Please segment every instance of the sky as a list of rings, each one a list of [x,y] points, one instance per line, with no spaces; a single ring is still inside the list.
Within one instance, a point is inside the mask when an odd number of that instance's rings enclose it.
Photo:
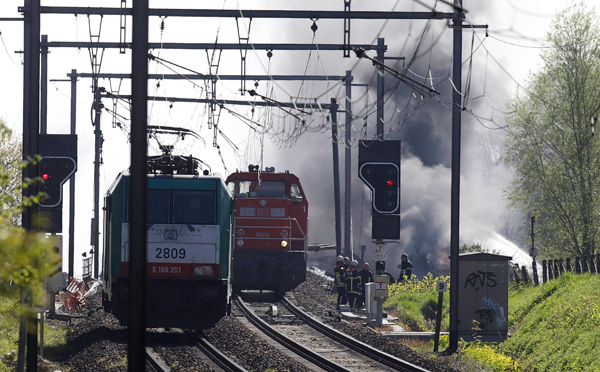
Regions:
[[[517,255],[518,233],[521,223],[520,214],[508,208],[503,194],[513,175],[501,162],[506,108],[511,99],[525,93],[528,76],[542,66],[539,55],[547,45],[546,34],[555,15],[573,3],[559,0],[500,0],[492,2],[464,1],[467,26],[488,25],[487,29],[465,27],[463,34],[463,91],[465,95],[462,129],[460,244],[478,243],[508,255]],[[376,44],[378,36],[386,39],[387,57],[404,57],[403,61],[388,59],[385,64],[441,92],[437,97],[420,96],[389,74],[385,74],[385,138],[402,140],[401,183],[401,242],[387,244],[388,269],[396,276],[400,253],[407,252],[415,265],[415,274],[424,275],[429,269],[444,270],[449,253],[450,222],[451,92],[452,31],[444,20],[412,21],[351,20],[351,44]],[[311,115],[294,110],[231,105],[221,110],[217,134],[208,126],[209,114],[206,104],[166,102],[164,97],[205,98],[212,87],[200,81],[149,81],[149,95],[159,97],[149,103],[149,125],[176,126],[195,131],[202,139],[159,137],[161,144],[173,144],[177,153],[194,155],[209,165],[212,171],[223,176],[254,163],[299,175],[309,203],[310,243],[334,243],[331,122],[326,111],[315,110]],[[375,248],[370,238],[369,191],[357,177],[357,140],[371,139],[375,132],[376,73],[370,62],[355,57],[343,58],[341,51],[273,51],[270,58],[265,50],[251,49],[244,56],[238,49],[220,53],[158,49],[150,51],[166,63],[149,62],[149,73],[165,74],[197,72],[236,75],[242,70],[241,57],[246,59],[246,74],[341,76],[352,70],[352,121],[346,124],[344,113],[338,113],[338,131],[342,136],[347,125],[351,125],[352,199],[352,250],[360,256],[360,245],[367,245],[367,259]],[[239,20],[227,19],[150,18],[150,42],[239,43],[285,43],[338,44],[343,42],[342,20],[281,20],[244,18],[242,10]],[[76,200],[75,274],[81,274],[80,256],[90,250],[90,221],[93,216],[93,127],[91,123],[91,80],[82,78],[77,85],[77,131],[79,142]],[[0,115],[18,135],[22,130],[22,59],[23,31],[22,22],[0,22]],[[69,133],[70,123],[70,84],[64,81],[71,70],[91,73],[90,53],[87,49],[52,48],[48,60],[48,133]],[[129,166],[128,105],[105,98],[101,124],[104,141],[100,182],[103,196],[118,174]],[[52,41],[119,41],[120,20],[118,16],[42,15],[41,31]],[[246,81],[246,89],[281,102],[328,102],[335,97],[345,110],[345,88],[335,78],[322,82]],[[383,0],[376,2],[352,2],[352,10],[405,11],[452,11],[448,5],[431,1]],[[131,53],[108,50],[96,53],[103,73],[131,73]],[[275,0],[230,1],[210,2],[215,9],[280,9],[281,3]],[[262,99],[241,93],[241,82],[220,80],[216,83],[215,97],[251,102]],[[343,10],[343,1],[285,1],[285,9]],[[119,0],[42,1],[42,5],[120,7]],[[99,84],[114,94],[130,94],[128,80],[102,79]],[[20,0],[3,0],[0,4],[0,17],[19,17]],[[185,8],[191,1],[150,1],[150,8]],[[309,256],[311,260],[332,260],[332,252]],[[158,154],[157,140],[149,139],[149,154]],[[344,142],[339,145],[343,182]],[[127,40],[131,40],[131,18],[126,19]],[[596,0],[586,0],[587,7],[598,5]],[[64,198],[68,200],[68,187],[64,188]]]

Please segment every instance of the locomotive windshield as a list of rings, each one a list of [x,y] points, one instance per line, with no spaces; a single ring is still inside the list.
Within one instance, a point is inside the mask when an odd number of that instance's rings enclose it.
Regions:
[[[290,186],[290,199],[294,202],[300,202],[304,199],[303,198],[299,185],[296,183],[292,183]]]
[[[214,191],[148,189],[147,216],[147,223],[153,224],[162,223],[189,224],[216,224],[216,197]]]
[[[208,191],[193,191],[177,190],[173,192],[173,223],[180,224],[216,224],[216,197],[214,192]]]
[[[263,197],[282,198],[286,197],[286,181],[271,181],[263,180],[259,183],[256,179],[252,181],[243,181],[229,182],[228,187],[230,191],[234,191],[236,195],[244,194],[250,197]],[[237,185],[237,191],[235,189]]]

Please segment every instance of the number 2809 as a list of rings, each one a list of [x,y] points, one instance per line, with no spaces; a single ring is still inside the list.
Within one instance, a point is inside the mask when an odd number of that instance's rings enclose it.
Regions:
[[[186,255],[186,250],[183,248],[162,248],[158,247],[160,248],[156,248],[156,254],[155,258],[172,259],[184,259]]]

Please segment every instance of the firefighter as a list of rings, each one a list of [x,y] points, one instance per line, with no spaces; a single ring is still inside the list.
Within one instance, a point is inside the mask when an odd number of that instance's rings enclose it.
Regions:
[[[358,271],[358,261],[354,260],[350,264],[350,266],[346,274],[346,287],[349,299],[350,307],[352,311],[358,311],[358,300],[360,295],[361,289],[361,278]]]
[[[336,264],[334,268],[335,279],[335,283],[338,295],[337,300],[337,308],[339,311],[340,304],[344,305],[347,303],[346,288],[346,271],[344,267],[343,256],[339,255],[336,260]]]
[[[403,253],[401,256],[401,265],[400,263],[399,267],[401,270],[400,275],[398,281],[401,282],[405,280],[410,280],[412,275],[412,264],[409,260],[407,254]]]

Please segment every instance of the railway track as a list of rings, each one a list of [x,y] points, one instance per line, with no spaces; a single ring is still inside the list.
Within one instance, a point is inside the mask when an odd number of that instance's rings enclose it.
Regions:
[[[200,332],[187,330],[184,332],[194,341],[196,346],[215,363],[224,371],[229,372],[243,372],[248,371],[239,365],[209,342]]]
[[[164,363],[161,359],[150,347],[146,347],[145,350],[146,354],[145,355],[147,369],[149,369],[154,372],[166,372],[170,370]]]
[[[215,364],[211,366],[213,370],[229,372],[247,372],[247,369],[239,365],[213,345],[203,336],[201,332],[190,330],[183,330],[182,334],[192,341],[194,346],[207,358]],[[151,347],[146,347],[146,360],[147,368],[155,372],[167,372],[171,370],[162,359],[159,354],[154,351]]]
[[[339,371],[362,370],[423,372],[428,370],[383,352],[341,333],[322,323],[297,307],[286,298],[281,302],[261,302],[247,303],[237,296],[235,300],[239,308],[252,324],[273,339],[311,363],[326,371]],[[264,315],[270,312],[270,316]]]

